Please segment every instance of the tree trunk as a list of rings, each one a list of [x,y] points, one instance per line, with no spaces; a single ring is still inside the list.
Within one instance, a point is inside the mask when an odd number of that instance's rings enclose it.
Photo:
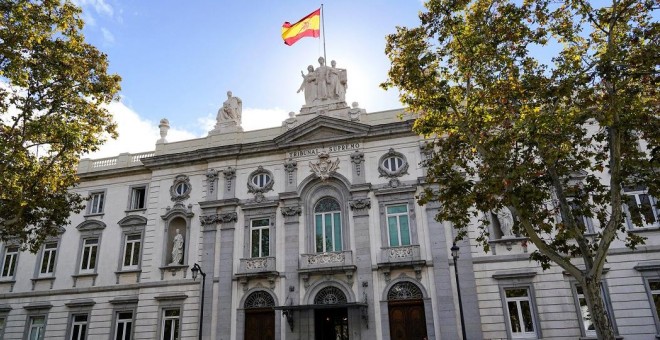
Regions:
[[[583,287],[583,291],[591,316],[591,320],[596,331],[596,334],[599,340],[615,340],[615,334],[609,318],[613,316],[608,316],[604,301],[601,292],[601,282],[586,277],[586,283]]]

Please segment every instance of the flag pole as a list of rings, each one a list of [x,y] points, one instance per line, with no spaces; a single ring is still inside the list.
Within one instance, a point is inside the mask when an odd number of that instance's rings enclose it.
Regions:
[[[321,4],[321,19],[323,34],[323,56],[326,61],[327,64],[326,52],[326,48],[325,39],[326,36],[324,24],[324,13],[323,4]]]

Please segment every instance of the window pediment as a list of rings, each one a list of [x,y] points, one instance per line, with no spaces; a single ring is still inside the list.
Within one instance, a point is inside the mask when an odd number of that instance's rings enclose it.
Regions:
[[[98,220],[94,220],[90,219],[83,222],[79,224],[79,225],[75,228],[82,232],[83,231],[91,231],[102,230],[106,228],[106,224],[103,222]]]
[[[141,226],[146,225],[147,221],[146,217],[135,215],[130,215],[121,219],[118,223],[121,227],[128,227]]]

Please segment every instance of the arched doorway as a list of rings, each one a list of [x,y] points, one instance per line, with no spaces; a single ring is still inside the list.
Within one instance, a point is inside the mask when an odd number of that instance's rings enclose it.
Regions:
[[[275,313],[273,308],[275,304],[273,297],[266,291],[257,291],[250,294],[246,299],[244,304],[245,312],[245,340],[271,340],[275,339]]]
[[[427,338],[426,322],[422,292],[414,283],[407,281],[403,281],[393,285],[387,294],[390,330],[390,339],[395,340],[421,340]]]
[[[345,306],[347,302],[346,296],[339,288],[330,286],[319,291],[314,300],[314,304],[319,306],[320,308],[315,309],[315,340],[349,340],[348,312]],[[342,307],[333,308],[333,305],[345,305]]]

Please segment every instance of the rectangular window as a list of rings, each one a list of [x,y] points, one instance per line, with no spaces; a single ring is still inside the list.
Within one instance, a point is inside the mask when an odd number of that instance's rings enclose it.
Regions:
[[[401,205],[395,205],[386,207],[389,241],[390,248],[391,247],[410,245],[410,232],[408,210],[407,204],[403,204]]]
[[[5,279],[9,279],[13,278],[15,273],[16,265],[18,254],[18,246],[10,246],[6,248],[5,253],[3,259],[2,272],[0,278]]]
[[[146,206],[146,186],[142,186],[138,187],[131,187],[130,204],[129,209],[132,210],[144,209]]]
[[[590,312],[589,312],[587,303],[583,291],[582,287],[576,284],[576,291],[577,299],[579,304],[581,325],[585,335],[588,336],[596,336],[595,328],[591,320]]]
[[[569,206],[571,210],[572,211],[576,222],[579,227],[583,228],[583,230],[587,233],[594,233],[593,222],[591,218],[581,215],[578,212],[580,211],[579,207],[577,203],[573,201],[569,201]]]
[[[162,327],[162,340],[180,340],[180,309],[167,309],[163,310]]]
[[[90,203],[89,210],[89,214],[98,214],[103,213],[104,201],[104,192],[95,192],[97,193],[92,193],[90,196],[89,205]]]
[[[116,313],[115,331],[114,340],[131,340],[133,319],[133,311],[121,311]]]
[[[512,338],[536,338],[535,324],[529,292],[528,288],[507,288],[505,291],[505,299]]]
[[[125,238],[124,252],[123,269],[134,269],[139,268],[140,255],[141,247],[141,234],[133,234],[131,235],[126,235]]]
[[[27,340],[43,340],[45,331],[45,316],[34,316],[30,317],[28,335]]]
[[[83,247],[81,257],[81,263],[80,272],[93,272],[96,267],[97,256],[98,248],[98,238],[90,238],[83,241]]]
[[[0,339],[4,339],[3,338],[5,327],[5,319],[4,317],[0,317]]]
[[[318,213],[315,215],[316,235],[316,248],[317,252],[335,252],[342,251],[342,244],[340,212],[330,212],[326,213]]]
[[[660,280],[656,281],[649,281],[649,285],[653,304],[654,307],[656,312],[656,317],[657,315],[660,319]]]
[[[71,321],[71,335],[70,340],[84,340],[86,339],[88,320],[88,314],[73,314]]]
[[[626,204],[627,211],[626,214],[626,221],[630,229],[634,228],[655,227],[660,226],[660,221],[659,212],[657,206],[657,202],[655,198],[651,196],[645,191],[624,192],[625,196],[623,198]]]
[[[56,256],[57,254],[57,246],[58,246],[57,242],[49,242],[44,245],[41,262],[40,271],[40,275],[51,275],[54,273]]]
[[[269,248],[269,235],[270,219],[256,219],[251,221],[251,257],[266,257],[270,255]]]

